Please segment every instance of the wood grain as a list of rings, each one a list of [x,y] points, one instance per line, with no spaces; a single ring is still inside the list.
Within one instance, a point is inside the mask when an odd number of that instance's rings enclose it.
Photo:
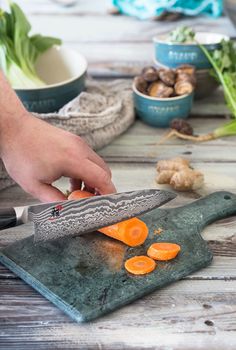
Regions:
[[[217,222],[205,229],[201,235],[207,240],[214,253],[214,261],[210,267],[200,271],[175,284],[161,290],[92,323],[81,325],[76,324],[7,269],[0,265],[0,349],[34,350],[43,349],[133,349],[164,350],[170,349],[193,350],[217,350],[221,349],[232,350],[236,349],[236,324],[235,320],[236,306],[236,241],[235,216]],[[165,33],[180,24],[188,24],[201,31],[221,32],[235,37],[235,30],[227,18],[223,17],[216,21],[203,17],[168,23],[149,21],[141,21],[123,16],[114,17],[106,14],[110,4],[110,0],[101,0],[97,2],[90,0],[79,0],[75,7],[63,8],[48,0],[18,0],[30,18],[34,31],[61,37],[65,45],[78,50],[85,55],[89,62],[89,73],[98,78],[131,77],[139,72],[142,66],[152,63],[153,53],[152,36]],[[110,163],[115,184],[120,191],[155,187],[155,164],[158,159],[179,155],[189,158],[194,166],[205,174],[205,186],[200,191],[186,194],[182,193],[170,206],[182,205],[213,191],[224,189],[236,193],[235,162],[236,138],[232,137],[201,144],[191,144],[174,139],[161,146],[156,145],[165,131],[149,127],[138,122],[111,145],[99,152]],[[214,96],[194,103],[190,121],[196,133],[206,133],[225,122],[228,112],[223,101],[222,95],[219,90]],[[33,199],[16,186],[0,192],[0,207],[36,203]],[[29,224],[15,229],[10,229],[0,233],[0,247],[5,246],[32,233],[32,228]],[[68,188],[68,182],[63,180],[56,184],[63,189]]]
[[[206,291],[202,293],[205,285],[205,281],[182,281],[150,295],[107,316],[101,318],[94,322],[84,325],[80,325],[73,323],[57,309],[31,289],[20,281],[13,284],[9,283],[4,285],[0,282],[0,290],[2,297],[0,301],[0,326],[1,346],[22,349],[31,349],[33,345],[38,344],[37,349],[44,344],[44,349],[58,348],[63,349],[125,349],[129,348],[156,349],[164,347],[172,349],[194,349],[185,344],[193,344],[195,349],[202,349],[207,342],[208,349],[232,349],[235,344],[233,336],[236,329],[235,320],[233,316],[236,310],[235,297],[236,281],[211,281]],[[20,322],[21,327],[14,327],[15,322]],[[226,291],[222,294],[222,283]],[[8,296],[14,294],[14,299]]]

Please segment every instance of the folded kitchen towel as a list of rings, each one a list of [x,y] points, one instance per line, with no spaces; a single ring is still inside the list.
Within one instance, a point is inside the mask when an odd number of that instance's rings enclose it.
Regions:
[[[86,85],[86,91],[67,104],[56,113],[42,114],[38,114],[34,113],[35,116],[48,122],[53,125],[67,130],[84,138],[91,147],[96,150],[105,146],[126,130],[134,121],[135,116],[132,97],[132,91],[130,81],[124,80],[117,80],[110,82],[103,82],[88,80]],[[9,186],[14,183],[9,177],[6,172],[3,165],[0,160],[0,190]]]
[[[223,8],[223,0],[113,0],[113,5],[117,7],[120,12],[128,15],[137,17],[141,19],[146,19],[151,18],[162,15],[162,13],[167,12],[181,13],[190,16],[194,16],[202,14],[212,17],[218,17],[222,14]]]

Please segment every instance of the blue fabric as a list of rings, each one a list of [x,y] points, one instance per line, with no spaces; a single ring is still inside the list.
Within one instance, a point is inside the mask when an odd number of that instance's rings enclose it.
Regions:
[[[191,16],[195,16],[201,14],[207,15],[211,17],[218,17],[222,14],[223,8],[223,0],[113,0],[113,5],[117,7],[121,12],[128,15],[137,17],[141,19],[145,19],[161,15],[165,11],[182,13]]]

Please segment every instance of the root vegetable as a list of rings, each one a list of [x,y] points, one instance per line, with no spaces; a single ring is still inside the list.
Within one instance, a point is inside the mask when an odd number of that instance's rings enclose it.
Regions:
[[[164,170],[175,171],[173,172],[181,170],[183,168],[191,166],[189,160],[179,157],[178,157],[167,160],[160,160],[157,164],[157,170],[158,172],[162,172]]]
[[[171,180],[171,179],[175,172],[175,170],[164,170],[160,172],[157,178],[158,185],[159,184],[167,184],[165,183],[169,184]]]
[[[193,129],[191,125],[185,120],[176,118],[171,121],[170,126],[171,128],[176,130],[182,133],[182,134],[189,135],[193,135]]]
[[[121,241],[126,244],[133,247],[143,244],[146,239],[148,235],[148,228],[144,222],[137,218],[130,218],[132,219],[122,221],[122,222],[99,229],[98,231],[108,236]],[[87,198],[95,195],[91,193],[86,191],[76,190],[69,195],[68,200],[77,200]]]
[[[169,183],[174,189],[178,191],[182,191],[195,190],[201,188],[203,185],[204,180],[203,175],[201,172],[188,168],[183,168],[183,169],[179,171],[174,173],[174,174],[171,178]]]
[[[136,275],[141,275],[146,274],[151,272],[155,269],[156,265],[155,261],[151,258],[146,256],[134,256],[126,261],[125,264],[125,269],[129,272]]]
[[[198,189],[202,187],[204,182],[204,178],[203,174],[199,171],[195,170],[191,168],[188,160],[181,158],[175,158],[167,160],[162,160],[157,163],[157,168],[158,174],[156,180],[158,184],[170,184],[175,190],[180,191],[185,191],[194,190]]]
[[[174,259],[177,255],[180,252],[181,248],[178,244],[172,243],[161,242],[159,243],[153,243],[149,248],[147,252],[147,255],[151,258],[155,260],[165,261]]]

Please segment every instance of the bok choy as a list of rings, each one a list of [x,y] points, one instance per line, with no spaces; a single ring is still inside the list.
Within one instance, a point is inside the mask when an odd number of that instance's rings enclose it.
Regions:
[[[23,12],[17,4],[10,2],[10,11],[8,12],[0,9],[0,66],[13,88],[29,89],[42,87],[46,85],[37,74],[35,67],[36,61],[40,54],[41,54],[54,45],[61,45],[61,40],[56,38],[44,36],[39,34],[33,35],[30,34],[31,30],[31,26]]]

